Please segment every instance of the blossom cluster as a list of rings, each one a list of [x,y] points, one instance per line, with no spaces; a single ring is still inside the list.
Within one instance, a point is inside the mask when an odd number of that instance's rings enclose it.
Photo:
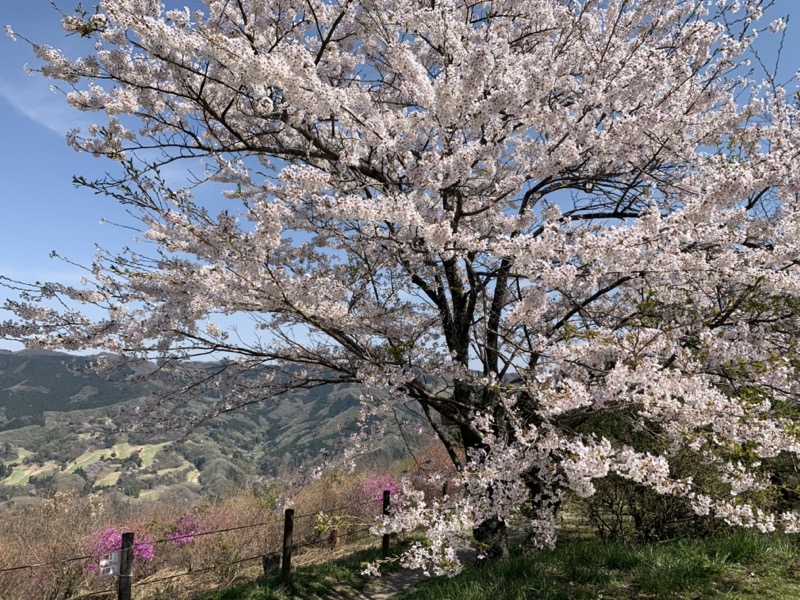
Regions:
[[[174,545],[181,547],[195,540],[195,535],[203,531],[208,528],[206,524],[194,510],[190,510],[179,517],[174,526],[166,533],[166,537]]]
[[[381,507],[383,502],[383,495],[384,491],[389,491],[390,495],[390,502],[393,504],[399,500],[402,493],[402,488],[400,483],[391,476],[387,475],[371,475],[363,484],[361,488],[361,496],[366,500],[371,502],[377,507]]]
[[[122,533],[116,527],[109,527],[96,533],[89,541],[87,547],[89,554],[96,556],[120,550],[122,542]],[[151,561],[155,558],[154,536],[147,534],[134,536],[133,556],[133,560]],[[98,567],[96,561],[89,564],[88,569],[96,571]]]

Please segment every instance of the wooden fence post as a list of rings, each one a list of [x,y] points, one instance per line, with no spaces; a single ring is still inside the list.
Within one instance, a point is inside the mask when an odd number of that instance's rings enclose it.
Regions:
[[[384,516],[388,516],[389,512],[390,502],[390,490],[384,490],[383,492],[382,513]],[[389,554],[390,546],[390,534],[384,533],[382,540],[382,557],[387,558]]]
[[[134,533],[130,532],[122,533],[118,582],[118,600],[131,600],[132,596],[132,572]]]
[[[288,579],[291,574],[291,559],[293,539],[294,509],[289,508],[285,510],[283,545],[283,551],[281,565],[281,574],[284,579]]]
[[[262,567],[264,575],[268,575],[274,571],[277,567],[279,565],[280,559],[276,554],[269,554],[262,556]]]

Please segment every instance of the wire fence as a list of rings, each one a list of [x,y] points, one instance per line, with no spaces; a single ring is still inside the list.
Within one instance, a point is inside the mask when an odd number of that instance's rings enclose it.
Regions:
[[[366,534],[372,529],[371,525],[352,528],[358,524],[346,520],[337,521],[329,516],[352,514],[355,509],[369,507],[376,509],[375,500],[357,502],[324,511],[314,511],[296,515],[293,509],[285,509],[283,516],[252,523],[212,529],[176,535],[168,535],[155,539],[135,540],[132,533],[123,534],[122,547],[116,550],[119,554],[119,568],[114,572],[113,585],[68,596],[68,600],[75,600],[103,596],[107,598],[116,596],[119,600],[131,598],[132,589],[228,569],[252,561],[261,561],[264,574],[276,570],[280,564],[281,577],[290,577],[292,554],[298,550],[326,546],[333,550],[345,539]],[[283,522],[283,543],[279,544],[274,535],[262,541],[259,553],[211,564],[194,566],[182,572],[159,576],[155,573],[134,582],[131,567],[136,548],[187,544],[199,538],[279,525]],[[85,562],[87,566],[99,563],[100,559],[110,554],[106,551],[39,562],[21,564],[0,568],[0,575],[28,569],[33,571],[78,562]],[[293,536],[294,524],[314,517],[316,523],[310,530],[305,526],[305,536],[295,542]],[[389,492],[385,491],[381,510],[384,515],[389,513]],[[384,536],[384,554],[388,548],[388,536]],[[125,536],[130,536],[126,547]],[[271,547],[277,548],[273,550],[266,550]]]
[[[283,519],[277,518],[272,520],[251,524],[211,530],[188,534],[162,538],[140,542],[135,542],[132,547],[135,548],[171,543],[182,540],[247,529],[280,523]],[[0,568],[0,574],[20,570],[41,568],[74,562],[89,560],[96,560],[109,553],[105,551],[101,552],[88,554],[45,562],[16,565],[10,567]]]

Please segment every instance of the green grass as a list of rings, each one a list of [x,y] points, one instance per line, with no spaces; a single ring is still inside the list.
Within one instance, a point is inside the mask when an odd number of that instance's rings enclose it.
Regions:
[[[143,446],[139,446],[136,448],[141,448],[140,455],[142,462],[142,467],[146,468],[151,466],[155,457],[162,448],[168,444],[167,442],[156,444],[150,444]]]
[[[72,462],[67,467],[67,472],[73,472],[79,467],[85,467],[99,461],[102,455],[107,460],[111,459],[111,453],[115,454],[114,461],[121,461],[130,456],[133,452],[138,451],[142,460],[142,467],[145,468],[151,466],[154,458],[157,454],[168,442],[155,444],[141,445],[132,445],[127,442],[119,442],[108,448],[103,448],[88,450]]]
[[[142,462],[142,469],[151,466],[156,455],[168,442],[143,445],[132,445],[127,442],[118,442],[110,448],[104,448],[88,450],[67,465],[65,472],[70,473],[99,461],[102,455],[107,460],[111,459],[111,453],[115,454],[114,461],[119,462],[130,456],[135,451],[139,451]],[[39,476],[59,472],[60,468],[58,464],[52,461],[45,461],[42,467],[35,464],[29,465],[23,465],[20,461],[33,453],[22,447],[17,447],[18,457],[10,461],[5,461],[5,464],[17,464],[10,476],[2,480],[2,484],[8,486],[27,485],[31,476]],[[106,474],[95,483],[99,486],[106,486],[115,485],[120,476],[121,472],[113,472]],[[198,473],[194,477],[195,483],[200,473]],[[119,470],[119,464],[113,468]],[[187,460],[186,465],[190,464]]]
[[[795,600],[800,597],[800,555],[795,538],[764,536],[746,532],[735,532],[727,536],[704,540],[687,540],[658,545],[632,546],[588,540],[567,540],[553,551],[517,552],[508,560],[479,570],[471,567],[455,578],[431,580],[398,597],[407,600],[586,600],[682,599],[689,600],[716,599],[746,599]]]
[[[111,486],[116,485],[122,474],[121,471],[116,470],[107,473],[101,477],[98,478],[94,483],[95,486],[100,487]]]
[[[283,581],[279,572],[260,578],[255,581],[224,590],[209,593],[198,596],[194,600],[319,600],[335,598],[349,598],[348,592],[363,589],[369,582],[369,578],[360,574],[365,564],[380,559],[380,548],[359,551],[331,562],[299,568],[293,571],[290,582]]]
[[[425,580],[393,599],[402,600],[766,600],[797,600],[800,596],[800,550],[797,537],[767,536],[740,531],[716,538],[636,546],[582,539],[563,540],[554,551],[517,551],[507,560],[478,569],[469,566],[457,577]],[[361,552],[325,564],[300,568],[293,572],[291,583],[282,582],[278,574],[229,589],[199,596],[195,600],[279,600],[349,598],[354,590],[363,589],[370,582],[360,574],[363,563],[376,560],[379,552],[375,549]]]
[[[22,460],[34,453],[21,447],[16,447],[17,458],[9,461],[5,461],[5,465],[16,464],[11,475],[4,479],[0,480],[2,485],[11,486],[15,486],[24,485],[28,483],[31,476],[37,476],[48,475],[59,471],[59,467],[54,461],[45,461],[41,467],[36,464],[25,465],[21,464]]]
[[[138,500],[155,500],[159,499],[160,495],[165,492],[168,488],[168,486],[163,485],[144,490],[141,490]]]

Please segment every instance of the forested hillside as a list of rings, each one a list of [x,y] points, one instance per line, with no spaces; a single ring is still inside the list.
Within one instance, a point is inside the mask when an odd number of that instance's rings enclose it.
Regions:
[[[181,440],[181,432],[153,432],[151,428],[136,427],[129,407],[146,402],[148,395],[159,388],[157,383],[128,383],[123,372],[101,376],[88,369],[93,358],[52,352],[0,352],[0,500],[8,505],[35,497],[47,497],[59,490],[102,491],[116,492],[132,498],[194,500],[200,497],[221,497],[242,486],[249,486],[318,463],[322,458],[336,452],[348,435],[356,431],[360,389],[352,385],[326,386],[293,392],[279,401],[254,405],[213,419],[195,430],[187,440]],[[405,452],[404,440],[390,431],[383,442],[373,449],[373,457],[399,457]],[[187,409],[201,411],[201,400]]]

